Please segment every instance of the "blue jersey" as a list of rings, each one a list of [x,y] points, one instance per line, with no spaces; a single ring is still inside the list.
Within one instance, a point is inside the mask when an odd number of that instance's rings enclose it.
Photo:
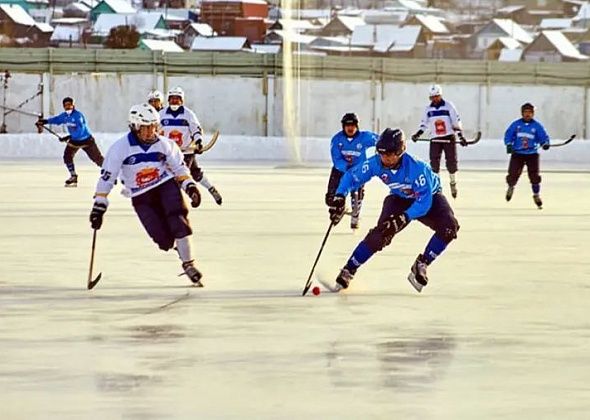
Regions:
[[[346,196],[350,191],[354,191],[374,177],[378,177],[390,188],[390,193],[407,199],[414,199],[413,203],[406,212],[410,220],[419,218],[427,214],[431,207],[434,194],[441,191],[441,186],[439,176],[433,172],[429,165],[406,153],[402,157],[401,165],[396,169],[390,169],[383,166],[379,155],[375,155],[361,164],[354,167],[345,173],[341,180],[336,193]]]
[[[48,124],[54,124],[59,125],[64,124],[67,128],[72,142],[83,141],[91,137],[91,133],[89,129],[84,115],[75,108],[69,115],[65,112],[53,117],[47,119]]]
[[[366,160],[366,150],[370,147],[374,147],[379,135],[369,131],[357,131],[353,137],[349,137],[342,131],[338,132],[331,140],[331,154],[334,167],[341,172],[345,172],[350,168]]]
[[[532,154],[537,153],[538,147],[545,144],[549,144],[550,140],[542,124],[535,120],[534,119],[529,122],[525,122],[522,118],[511,123],[505,133],[504,142],[507,145],[512,145],[513,153],[524,154]]]

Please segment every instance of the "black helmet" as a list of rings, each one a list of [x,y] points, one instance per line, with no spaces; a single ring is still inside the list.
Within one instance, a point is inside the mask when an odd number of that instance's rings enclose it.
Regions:
[[[532,104],[528,102],[526,103],[524,103],[521,107],[521,113],[525,111],[526,110],[530,110],[534,112],[535,112],[535,106]]]
[[[355,113],[347,113],[342,117],[341,122],[343,126],[347,124],[353,124],[357,126],[358,127],[359,120],[357,114]]]
[[[69,102],[70,104],[71,102],[73,106],[74,105],[74,101],[73,98],[69,97],[65,97],[64,99],[63,97],[62,104],[64,105]]]
[[[384,153],[386,154],[393,153],[399,156],[403,154],[406,148],[405,143],[405,134],[401,129],[397,128],[392,129],[387,127],[381,134],[376,144],[376,149],[378,153]]]

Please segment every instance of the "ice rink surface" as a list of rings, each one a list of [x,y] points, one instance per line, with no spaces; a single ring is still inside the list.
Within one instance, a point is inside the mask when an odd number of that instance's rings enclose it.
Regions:
[[[522,177],[511,203],[504,202],[504,172],[459,172],[459,198],[452,203],[461,226],[459,237],[429,269],[430,284],[418,295],[405,280],[410,266],[432,233],[416,221],[360,270],[347,293],[299,296],[328,224],[324,198],[328,168],[293,169],[256,166],[206,166],[206,173],[225,198],[219,208],[205,191],[202,207],[191,212],[198,266],[204,274],[205,289],[190,288],[175,254],[160,252],[147,236],[133,212],[130,202],[115,190],[97,244],[95,274],[102,270],[104,278],[92,292],[85,289],[91,241],[88,219],[97,170],[89,164],[79,163],[80,184],[77,189],[62,188],[67,173],[59,161],[0,162],[0,418],[5,419],[136,419],[193,418],[354,419],[585,419],[590,411],[590,256],[590,173],[543,173],[542,195],[546,206],[541,212],[534,207],[527,178]],[[329,239],[317,270],[322,278],[333,280],[355,246],[375,221],[387,189],[375,179],[368,187],[359,234],[351,235],[346,218]]]

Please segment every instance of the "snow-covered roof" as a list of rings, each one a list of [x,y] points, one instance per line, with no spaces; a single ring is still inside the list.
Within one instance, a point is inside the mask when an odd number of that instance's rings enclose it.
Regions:
[[[64,11],[77,11],[83,13],[89,13],[91,9],[87,4],[80,2],[73,2],[75,3],[71,3],[65,7],[64,6]]]
[[[297,19],[279,19],[278,22],[285,30],[287,26],[291,29],[299,32],[317,28],[320,26],[314,25],[311,21],[307,20]]]
[[[376,43],[385,41],[394,37],[393,33],[401,28],[399,26],[387,25],[363,25],[355,27],[351,37],[351,45],[358,46],[364,46],[371,47],[375,45]]]
[[[513,49],[503,48],[500,53],[500,55],[498,59],[498,61],[507,62],[516,62],[520,61],[523,53],[523,49]]]
[[[528,44],[532,42],[533,38],[517,23],[510,19],[493,19],[493,22],[503,31],[509,36],[521,42]]]
[[[497,13],[502,14],[510,14],[523,9],[525,8],[525,5],[509,5],[511,6],[506,6],[498,9],[497,12]]]
[[[134,13],[137,11],[131,5],[131,4],[124,0],[103,0],[99,3],[95,6],[95,7],[104,2],[105,3],[116,13],[122,13],[120,14],[129,13]]]
[[[183,32],[180,30],[176,30],[156,28],[151,30],[146,30],[143,34],[146,39],[172,40],[174,39]]]
[[[564,29],[572,27],[572,19],[564,18],[546,18],[541,21],[539,25],[540,29]]]
[[[577,14],[572,20],[575,22],[582,20],[586,20],[590,19],[590,2],[586,2],[581,5],[579,10]]]
[[[77,25],[82,24],[88,21],[88,20],[84,18],[79,18],[71,17],[69,18],[60,18],[54,19],[50,22],[55,25]]]
[[[281,37],[285,41],[297,44],[309,44],[314,41],[317,37],[315,36],[299,34],[299,33],[288,32],[281,30],[273,30],[268,34],[274,33]]]
[[[350,38],[346,37],[318,37],[310,43],[310,46],[350,46]]]
[[[104,13],[98,16],[93,28],[93,33],[99,35],[105,36],[109,34],[111,28],[124,25],[135,26],[139,33],[143,33],[148,30],[153,30],[156,26],[162,17],[162,15],[158,13],[142,13],[126,14]]]
[[[160,40],[148,39],[144,39],[139,43],[144,46],[148,49],[152,51],[177,52],[183,52],[184,50],[177,44],[173,41],[169,40]]]
[[[450,33],[449,29],[443,24],[441,19],[437,17],[430,15],[417,14],[415,16],[418,21],[430,31],[436,34],[446,34]]]
[[[503,46],[503,48],[510,49],[520,49],[522,46],[518,41],[513,38],[509,37],[501,37],[497,39]]]
[[[35,22],[33,18],[19,5],[13,4],[0,4],[0,9],[15,23],[20,25],[29,26],[34,26]]]
[[[193,41],[190,49],[194,51],[241,51],[247,44],[247,37],[203,37],[197,36]]]
[[[566,36],[559,31],[551,30],[542,31],[541,36],[545,36],[547,40],[551,43],[562,56],[579,60],[587,60],[589,57],[580,53],[577,49]]]
[[[54,28],[50,25],[46,23],[39,22],[35,22],[35,26],[42,32],[46,33],[50,33],[54,31]]]
[[[373,50],[377,52],[407,52],[412,50],[416,44],[422,28],[419,26],[411,25],[399,28],[387,33],[387,36],[375,43]]]
[[[70,40],[70,36],[73,42],[79,42],[82,33],[82,29],[78,26],[66,25],[57,25],[54,29],[50,41],[64,41],[66,42]]]
[[[210,25],[206,23],[193,23],[189,25],[195,32],[202,36],[213,36],[215,33]]]
[[[380,9],[369,9],[364,12],[363,16],[365,23],[370,24],[399,24],[405,22],[409,16],[409,12],[406,10],[400,11]]]
[[[351,31],[353,31],[356,26],[359,26],[364,24],[365,23],[363,19],[359,17],[342,16],[338,15],[335,19],[337,19],[347,28]]]
[[[268,3],[264,0],[231,0],[233,1],[241,3],[257,4],[261,4],[268,5]],[[227,3],[227,0],[202,0],[204,1],[200,4],[207,2],[207,3],[214,2],[218,2]]]
[[[252,44],[252,48],[256,53],[271,54],[277,54],[281,51],[281,46],[276,44]]]

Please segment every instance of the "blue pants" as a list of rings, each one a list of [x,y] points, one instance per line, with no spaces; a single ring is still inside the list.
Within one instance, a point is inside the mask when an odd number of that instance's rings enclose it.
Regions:
[[[132,202],[134,209],[146,231],[159,248],[166,251],[173,247],[176,239],[185,237],[192,234],[192,230],[188,218],[188,210],[182,197],[180,188],[174,179],[172,179],[142,194],[132,198]]]
[[[445,196],[441,193],[435,193],[433,197],[432,205],[427,214],[418,219],[416,219],[433,230],[439,238],[448,244],[457,237],[457,233],[460,227],[458,222]],[[407,199],[394,195],[389,195],[384,200],[381,214],[378,221],[378,225],[384,222],[392,215],[398,215],[404,213],[413,203],[414,199]],[[376,252],[381,250],[392,242],[393,235],[386,236],[382,231],[376,227],[369,231],[364,240],[372,252]]]

